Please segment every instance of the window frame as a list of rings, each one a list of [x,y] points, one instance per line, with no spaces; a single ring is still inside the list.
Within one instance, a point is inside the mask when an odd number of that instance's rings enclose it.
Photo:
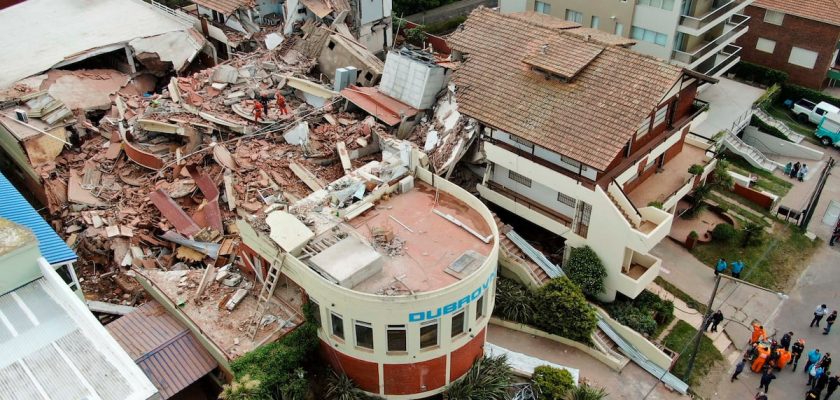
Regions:
[[[318,329],[323,329],[323,324],[321,314],[321,309],[320,304],[316,301],[311,298],[309,299],[313,317],[314,317]]]
[[[795,46],[792,46],[788,59],[788,63],[800,67],[812,70],[814,69],[819,58],[819,52]],[[795,52],[800,56],[809,55],[813,54],[813,61],[810,66],[796,62],[793,62]]]
[[[406,353],[408,350],[408,331],[406,325],[402,324],[396,325],[386,325],[386,351],[391,354],[400,353]],[[402,343],[403,349],[396,350],[391,348],[392,343],[391,338],[391,332],[402,332]]]
[[[756,47],[755,45],[756,50],[770,54],[774,54],[775,50],[775,47],[777,43],[776,41],[760,37],[757,38]],[[770,51],[766,50],[768,45]],[[763,42],[766,46],[761,46]]]
[[[420,327],[420,331],[419,340],[420,350],[427,350],[437,348],[440,344],[440,319],[435,319],[433,320],[425,321],[421,323]],[[434,327],[434,344],[424,344],[424,330],[430,327]]]
[[[343,316],[333,311],[330,311],[330,332],[332,337],[345,341],[346,333],[344,329],[343,320]],[[336,324],[336,318],[341,322],[337,325]],[[336,327],[340,327],[340,332],[337,332]]]
[[[577,199],[571,196],[565,194],[561,192],[558,192],[557,201],[574,209],[575,208],[577,203]]]
[[[483,292],[476,301],[475,304],[476,304],[475,321],[479,321],[484,315],[485,302],[484,301],[486,290],[484,294]]]
[[[354,343],[357,348],[368,350],[374,350],[374,339],[373,326],[371,323],[363,321],[355,320],[354,323],[354,327],[353,331],[354,335]],[[370,340],[370,347],[359,343],[359,327],[369,330]]]
[[[600,17],[595,15],[592,15],[590,19],[590,27],[594,29],[599,29],[600,27]]]
[[[763,22],[779,26],[782,26],[784,22],[785,13],[768,9],[766,9],[765,14],[763,18]],[[778,19],[778,21],[775,20]]]
[[[511,134],[508,135],[511,141],[521,146],[528,148],[532,151],[534,150],[534,143],[530,141]]]
[[[455,338],[462,335],[466,333],[467,329],[467,307],[465,307],[452,315],[451,320],[450,338]],[[457,317],[461,316],[460,331],[456,332],[456,327],[455,322]]]
[[[655,112],[652,126],[654,129],[659,126],[666,121],[669,108],[668,103]]]
[[[636,138],[635,140],[637,141],[647,135],[651,130],[651,120],[650,116],[648,116],[639,127],[636,132]]]
[[[518,173],[512,170],[508,170],[509,173],[507,178],[517,183],[530,188],[532,187],[533,181],[526,176]]]
[[[580,24],[582,24],[583,18],[583,14],[582,12],[567,8],[565,11],[565,20],[570,22],[574,22]]]
[[[535,12],[548,15],[551,11],[551,3],[536,0],[535,2],[534,9]]]

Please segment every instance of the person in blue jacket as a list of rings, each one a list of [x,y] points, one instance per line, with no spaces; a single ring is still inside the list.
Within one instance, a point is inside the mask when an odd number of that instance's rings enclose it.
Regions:
[[[815,364],[820,361],[822,355],[819,350],[819,349],[814,348],[816,349],[814,349],[807,353],[808,360],[803,371],[808,375],[811,365]]]
[[[728,267],[728,265],[725,259],[721,258],[717,262],[715,269],[715,275],[725,272]]]
[[[741,260],[732,262],[732,277],[740,279],[740,274],[744,268],[744,264]]]

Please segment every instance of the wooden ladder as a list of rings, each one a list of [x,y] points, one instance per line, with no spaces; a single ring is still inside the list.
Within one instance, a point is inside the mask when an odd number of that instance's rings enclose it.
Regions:
[[[252,340],[255,338],[256,334],[259,329],[261,321],[270,304],[271,298],[273,297],[280,275],[281,270],[287,253],[282,253],[278,261],[271,264],[266,275],[265,281],[258,297],[258,304],[255,311],[253,319],[253,323],[249,325],[248,334]]]

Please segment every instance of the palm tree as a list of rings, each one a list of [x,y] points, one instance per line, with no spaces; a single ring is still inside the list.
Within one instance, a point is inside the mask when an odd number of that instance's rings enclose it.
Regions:
[[[565,400],[601,400],[607,397],[608,393],[603,388],[592,386],[585,382],[568,391],[563,398]]]
[[[252,378],[248,373],[235,379],[229,384],[223,385],[223,391],[219,394],[219,399],[226,400],[257,400],[263,397],[259,394],[261,381]]]

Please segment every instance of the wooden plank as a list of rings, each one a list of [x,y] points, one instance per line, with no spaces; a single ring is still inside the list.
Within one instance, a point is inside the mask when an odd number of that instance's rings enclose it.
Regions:
[[[233,182],[233,177],[231,171],[226,169],[224,173],[223,178],[226,196],[227,201],[230,211],[234,211],[236,208],[235,192]]]
[[[323,189],[326,185],[313,173],[309,170],[303,166],[295,162],[290,162],[289,167],[296,176],[302,181],[313,191],[317,191]]]
[[[345,174],[351,172],[352,166],[346,145],[343,141],[336,142],[337,151],[343,168],[345,173]]]

